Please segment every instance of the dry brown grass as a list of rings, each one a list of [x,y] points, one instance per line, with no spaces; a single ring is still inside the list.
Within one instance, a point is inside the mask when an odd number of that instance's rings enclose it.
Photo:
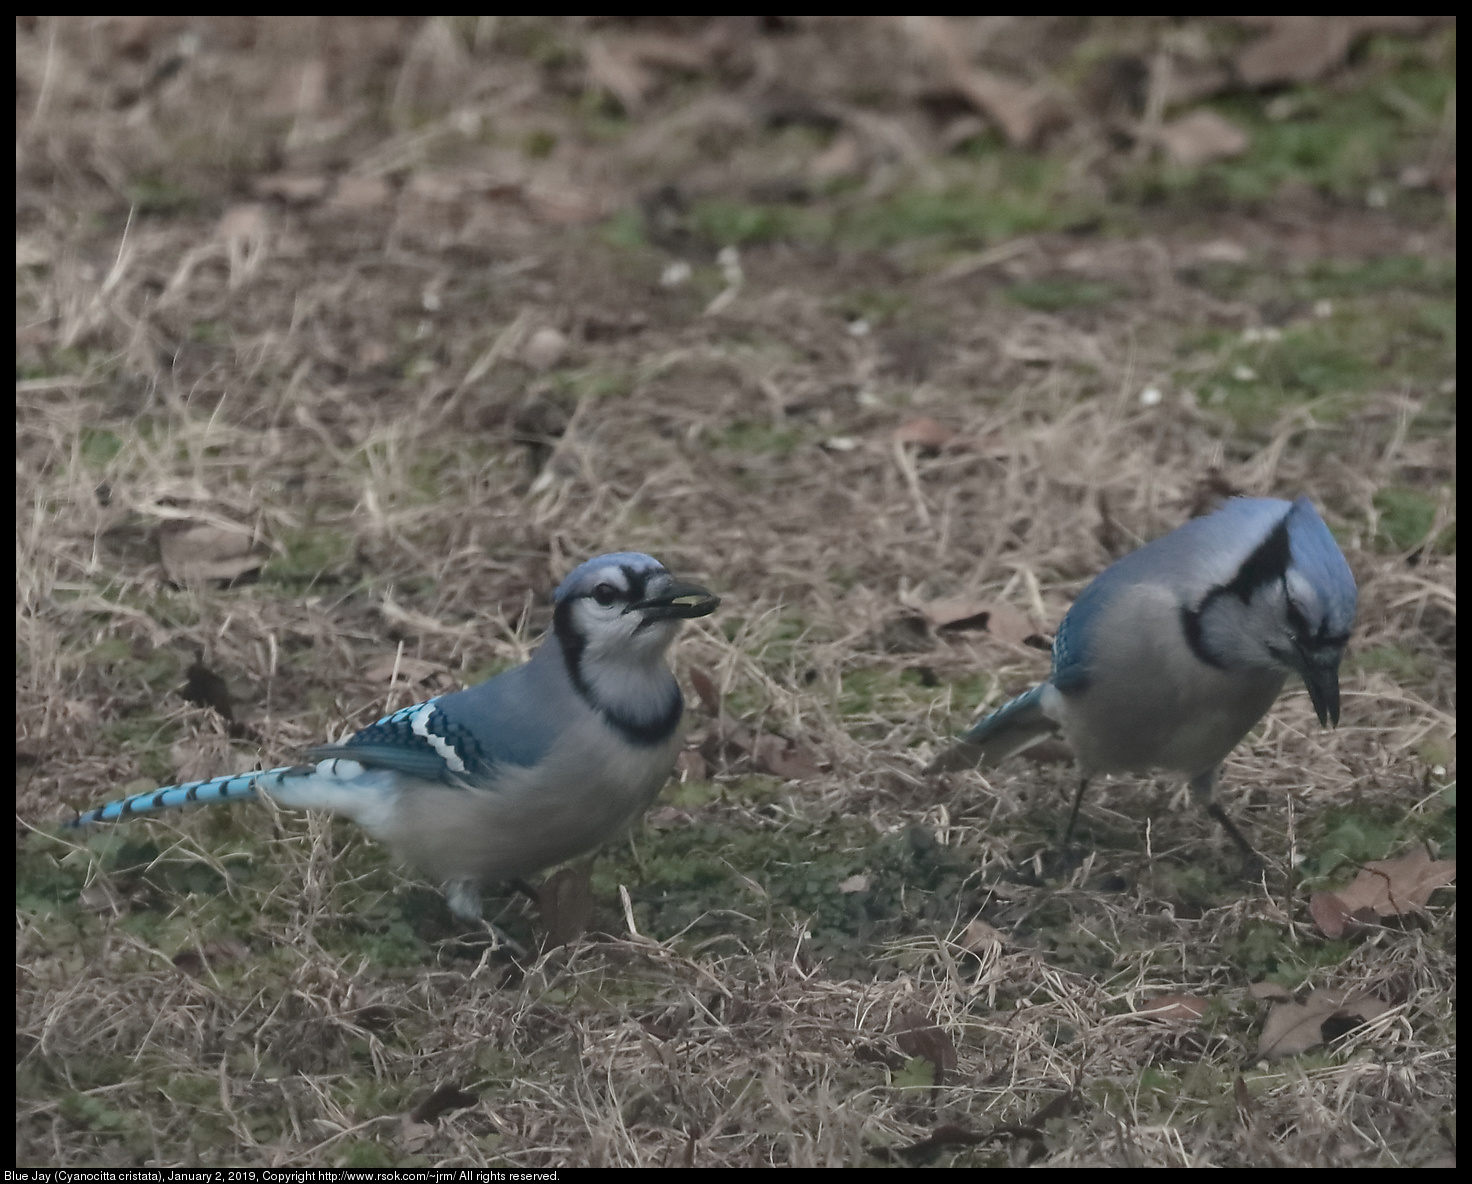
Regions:
[[[629,247],[601,222],[668,181],[701,193],[790,175],[814,150],[764,127],[758,82],[807,80],[867,144],[866,200],[929,185],[947,168],[913,100],[924,69],[885,27],[801,25],[709,68],[719,83],[693,99],[668,79],[627,128],[577,96],[579,63],[599,29],[557,22],[32,21],[18,28],[17,494],[18,1162],[59,1165],[840,1165],[964,1130],[933,1154],[955,1164],[1336,1165],[1429,1163],[1454,1149],[1454,906],[1335,945],[1316,936],[1295,866],[1321,867],[1349,825],[1393,843],[1449,839],[1454,816],[1455,551],[1385,541],[1386,488],[1416,490],[1454,524],[1452,421],[1442,419],[1455,362],[1235,419],[1207,391],[1266,307],[1189,281],[1211,242],[1243,243],[1249,272],[1384,255],[1451,258],[1451,230],[1289,196],[1255,215],[1175,213],[1149,229],[1098,236],[1043,232],[986,256],[931,241],[876,250],[785,241],[742,250],[739,289],[699,235]],[[351,828],[268,810],[184,814],[97,838],[56,832],[69,811],[161,779],[288,760],[305,744],[425,693],[522,660],[546,620],[544,594],[578,558],[608,549],[646,549],[722,593],[721,614],[686,631],[676,662],[710,671],[732,709],[821,759],[823,775],[785,784],[719,763],[600,872],[594,936],[518,966],[454,940],[419,886]],[[934,635],[907,624],[902,598],[962,595],[1010,605],[1050,630],[1089,576],[1197,510],[1217,482],[1258,495],[1312,494],[1342,538],[1362,591],[1359,623],[1339,731],[1320,732],[1304,695],[1291,692],[1227,764],[1223,797],[1276,863],[1263,882],[1233,883],[1231,854],[1173,783],[1100,784],[1085,807],[1094,854],[1071,874],[1042,876],[1070,775],[1025,762],[927,784],[917,770],[968,713],[1040,678],[1047,655],[979,632]],[[1259,1064],[1252,979],[1375,990],[1394,1006],[1325,1050]],[[256,581],[171,583],[159,539],[184,522],[237,533],[268,560]],[[1007,302],[1007,285],[1108,283],[1108,302],[1046,313]],[[176,695],[196,660],[229,684],[238,726]],[[1170,992],[1212,999],[1204,1024],[1159,1023],[1134,1013]],[[893,428],[920,413],[958,432],[937,454],[894,443]],[[1103,191],[1087,134],[1060,143],[1080,200]],[[1017,62],[1066,33],[1026,21],[998,35]],[[893,61],[896,100],[867,116],[860,80]],[[566,334],[567,354],[544,367],[527,346],[542,327]],[[443,1115],[411,1110],[445,1085],[477,1096]],[[967,949],[964,931],[980,914],[1007,940]],[[393,686],[375,667],[408,660],[428,682]],[[842,862],[875,886],[841,894],[829,873]],[[508,899],[504,923],[526,936],[538,923]],[[940,1026],[939,1044],[904,1035],[918,1016]],[[674,258],[695,265],[688,283],[660,283]],[[698,875],[688,837],[710,836]]]

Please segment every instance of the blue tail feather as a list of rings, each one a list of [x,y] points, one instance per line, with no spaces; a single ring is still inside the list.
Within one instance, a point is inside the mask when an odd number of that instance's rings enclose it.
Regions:
[[[199,803],[240,800],[256,797],[257,787],[266,792],[281,784],[288,773],[308,771],[293,766],[285,766],[273,770],[259,771],[179,784],[136,794],[103,805],[83,813],[65,825],[73,829],[97,823],[123,821],[135,816]]]
[[[1054,723],[1043,711],[1042,700],[1047,684],[1040,684],[991,712],[966,732],[928,766],[927,772],[954,771],[982,764],[994,764],[1044,738],[1056,730]]]

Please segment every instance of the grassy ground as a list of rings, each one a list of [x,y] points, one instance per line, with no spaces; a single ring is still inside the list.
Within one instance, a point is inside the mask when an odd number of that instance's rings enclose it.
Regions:
[[[901,25],[876,20],[607,26],[545,20],[137,20],[18,24],[17,355],[18,1163],[61,1165],[1424,1164],[1455,1154],[1454,896],[1441,891],[1427,914],[1327,941],[1309,921],[1308,893],[1418,843],[1455,854],[1455,26],[1369,36],[1324,78],[1267,92],[1225,89],[1207,104],[1249,134],[1245,153],[1196,167],[1164,160],[1134,127],[1128,81],[1169,38],[1232,52],[1249,34],[1233,24],[1025,20],[964,26],[995,68],[1043,81],[1062,113],[1038,142],[1013,144],[942,91]],[[686,631],[675,664],[709,673],[729,713],[790,742],[785,764],[724,741],[692,693],[691,752],[643,829],[594,865],[592,933],[519,963],[462,940],[436,894],[347,824],[245,806],[74,834],[59,821],[121,791],[291,759],[305,744],[522,660],[546,622],[545,594],[576,560],[609,549],[645,549],[722,594],[721,612]],[[1362,588],[1338,731],[1325,733],[1295,686],[1227,763],[1223,799],[1271,860],[1264,878],[1243,883],[1227,841],[1169,780],[1101,781],[1085,805],[1083,864],[1061,874],[1050,859],[1072,785],[1067,765],[1027,762],[929,781],[918,770],[949,733],[1047,670],[1039,643],[1093,573],[1232,490],[1317,500]],[[1259,1059],[1260,983],[1374,992],[1389,1010],[1294,1058]],[[935,631],[914,606],[959,597],[1030,627]],[[506,931],[535,949],[545,923],[512,894],[492,902]],[[1183,1020],[1139,1014],[1166,994],[1205,1002]]]

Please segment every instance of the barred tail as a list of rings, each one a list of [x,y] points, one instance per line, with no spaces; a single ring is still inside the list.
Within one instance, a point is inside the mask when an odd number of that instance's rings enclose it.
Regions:
[[[73,829],[97,823],[123,821],[134,816],[198,803],[241,800],[256,797],[257,788],[269,794],[280,788],[288,775],[299,775],[315,772],[315,767],[286,766],[267,771],[261,771],[175,785],[133,795],[90,810],[65,825]]]
[[[926,769],[927,773],[954,771],[979,765],[993,765],[1029,747],[1057,731],[1055,723],[1043,712],[1042,699],[1047,684],[1042,684],[1011,700],[986,716],[937,757]]]

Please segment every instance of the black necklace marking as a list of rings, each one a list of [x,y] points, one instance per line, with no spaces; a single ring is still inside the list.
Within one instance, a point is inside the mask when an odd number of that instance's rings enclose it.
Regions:
[[[1183,605],[1180,611],[1182,631],[1194,655],[1205,664],[1218,669],[1225,669],[1225,663],[1207,647],[1202,622],[1204,613],[1217,598],[1229,595],[1237,597],[1245,607],[1257,593],[1275,582],[1282,583],[1291,626],[1295,616],[1302,622],[1302,614],[1287,596],[1286,573],[1292,557],[1286,515],[1243,562],[1231,580],[1209,590],[1195,609]]]
[[[607,723],[633,744],[643,747],[653,747],[666,741],[674,732],[683,713],[683,698],[677,683],[673,684],[674,693],[667,709],[660,715],[651,720],[636,719],[597,699],[584,678],[581,667],[585,643],[573,620],[573,606],[579,597],[572,595],[557,605],[554,611],[553,630],[560,643],[569,677],[578,693],[591,708],[601,714]],[[624,572],[630,579],[629,601],[642,599],[645,581],[643,575],[625,568]]]

